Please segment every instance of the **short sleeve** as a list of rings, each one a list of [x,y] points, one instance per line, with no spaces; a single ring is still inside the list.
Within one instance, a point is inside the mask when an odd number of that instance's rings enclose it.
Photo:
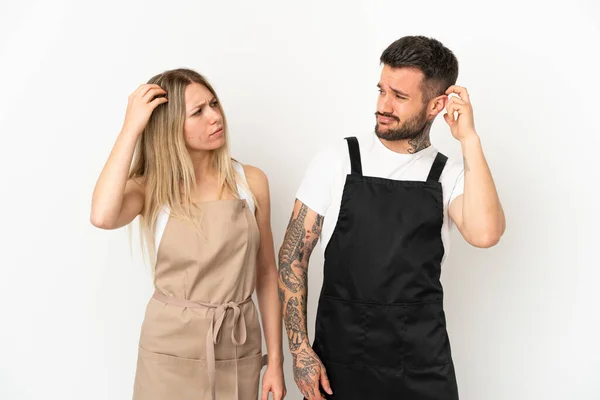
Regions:
[[[314,156],[305,172],[303,179],[295,197],[308,207],[320,215],[324,216],[331,203],[331,190],[333,186],[336,174],[339,170],[339,157],[333,147],[327,147]]]
[[[448,203],[448,206],[458,197],[464,193],[464,169],[461,169],[460,172],[456,178]]]

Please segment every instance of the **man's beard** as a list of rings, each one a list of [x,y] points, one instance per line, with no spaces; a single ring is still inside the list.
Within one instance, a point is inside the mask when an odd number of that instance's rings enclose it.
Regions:
[[[380,129],[379,123],[376,124],[375,131],[376,135],[381,139],[388,141],[411,140],[418,138],[429,131],[430,121],[427,120],[426,109],[423,109],[423,111],[405,122],[403,125],[395,129],[390,129],[384,130]],[[386,113],[382,113],[376,112],[375,115],[379,115],[399,120],[396,116]]]

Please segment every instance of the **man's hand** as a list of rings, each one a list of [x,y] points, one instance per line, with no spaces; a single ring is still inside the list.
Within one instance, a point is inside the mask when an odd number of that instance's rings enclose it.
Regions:
[[[466,88],[459,86],[453,85],[446,90],[445,94],[447,95],[456,94],[457,96],[450,97],[446,108],[447,112],[444,116],[444,118],[450,127],[452,135],[459,141],[476,134],[474,123],[473,110],[470,100],[470,98]],[[455,119],[455,112],[459,115]]]
[[[326,372],[325,367],[310,346],[304,346],[297,353],[293,353],[293,363],[294,377],[296,384],[303,395],[308,400],[325,400],[320,390],[319,385],[329,394],[333,394]]]

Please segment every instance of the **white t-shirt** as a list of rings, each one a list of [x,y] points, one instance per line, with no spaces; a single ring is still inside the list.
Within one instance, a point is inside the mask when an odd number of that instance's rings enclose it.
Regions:
[[[320,238],[321,250],[324,252],[336,226],[346,177],[351,171],[347,140],[341,139],[318,153],[311,161],[300,186],[297,192],[296,198],[318,214],[324,216],[323,226]],[[432,146],[415,154],[401,154],[388,149],[373,132],[368,135],[356,135],[359,143],[363,175],[396,180],[411,180],[422,181],[426,180],[438,151]],[[444,220],[441,233],[445,251],[443,262],[449,251],[449,237],[452,224],[448,214],[449,204],[464,191],[464,169],[462,163],[449,159],[440,177],[443,192],[444,210]]]

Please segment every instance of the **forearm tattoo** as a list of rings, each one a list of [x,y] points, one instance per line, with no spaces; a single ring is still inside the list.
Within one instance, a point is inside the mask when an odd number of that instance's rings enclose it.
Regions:
[[[301,300],[295,297],[291,297],[287,303],[285,313],[285,322],[288,335],[289,347],[291,352],[297,352],[306,339],[306,325],[302,322],[306,319],[301,318],[301,310],[306,311],[306,304]]]
[[[296,217],[292,214],[279,255],[279,297],[283,306],[284,323],[287,331],[289,346],[291,353],[298,352],[303,344],[307,343],[306,307],[307,301],[307,274],[309,258],[318,241],[323,222],[323,216],[316,215],[315,220],[310,229],[305,228],[310,222],[306,220],[309,209],[303,204]]]

